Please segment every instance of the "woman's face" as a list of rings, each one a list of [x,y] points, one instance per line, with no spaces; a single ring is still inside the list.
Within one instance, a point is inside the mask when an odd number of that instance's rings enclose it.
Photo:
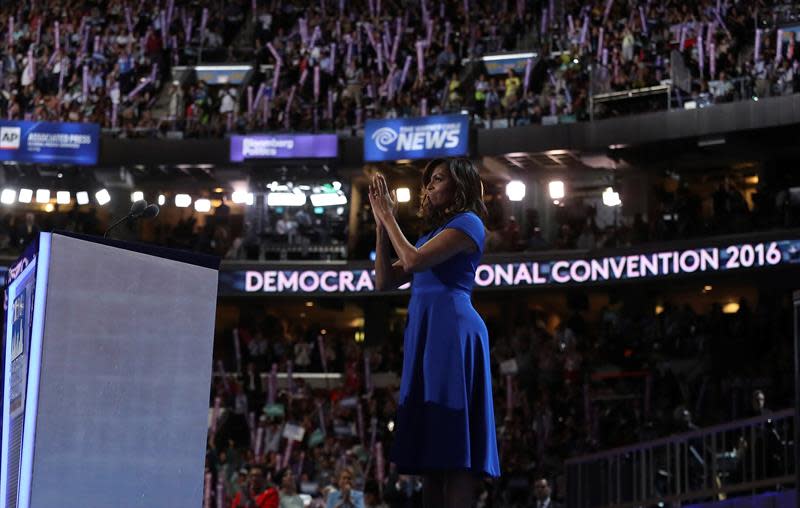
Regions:
[[[455,188],[455,183],[446,165],[442,164],[435,168],[426,187],[426,192],[430,205],[434,208],[439,209],[443,209],[450,205],[453,199]]]

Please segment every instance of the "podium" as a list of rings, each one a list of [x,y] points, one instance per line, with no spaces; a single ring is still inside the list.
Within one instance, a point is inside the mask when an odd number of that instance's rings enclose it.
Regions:
[[[16,277],[8,288],[3,376],[2,451],[0,470],[0,508],[93,507],[200,507],[202,501],[219,259],[208,256],[68,233],[41,233],[33,258],[11,268]]]

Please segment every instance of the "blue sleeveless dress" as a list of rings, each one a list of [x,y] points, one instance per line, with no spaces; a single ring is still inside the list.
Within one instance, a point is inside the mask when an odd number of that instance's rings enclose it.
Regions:
[[[418,248],[442,230],[448,228],[460,230],[473,240],[479,249],[473,254],[460,253],[427,270],[413,275],[404,344],[404,353],[398,409],[390,458],[396,465],[399,473],[420,475],[441,470],[468,470],[483,476],[500,477],[494,415],[487,327],[470,302],[476,269],[483,251],[485,232],[482,220],[470,211],[453,216],[449,222],[421,237],[416,244]]]

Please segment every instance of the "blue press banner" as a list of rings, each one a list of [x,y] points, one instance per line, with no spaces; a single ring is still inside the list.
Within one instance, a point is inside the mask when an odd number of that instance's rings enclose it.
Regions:
[[[79,123],[65,123],[16,121],[0,120],[0,160],[33,163],[54,163],[88,165],[96,165],[98,157],[100,134],[100,129],[97,124]]]
[[[612,256],[494,263],[483,263],[478,266],[475,277],[475,289],[495,288],[551,287],[569,285],[597,284],[636,280],[654,280],[677,275],[709,274],[775,266],[800,264],[800,239],[735,244],[721,247],[713,246]],[[220,294],[227,295],[256,294],[353,294],[375,292],[374,271],[369,267],[349,267],[333,269],[312,268],[303,269],[227,270],[220,271]]]
[[[368,120],[365,125],[364,142],[364,161],[388,161],[404,159],[414,159],[463,156],[468,154],[469,115],[437,115],[424,117],[377,120]]]

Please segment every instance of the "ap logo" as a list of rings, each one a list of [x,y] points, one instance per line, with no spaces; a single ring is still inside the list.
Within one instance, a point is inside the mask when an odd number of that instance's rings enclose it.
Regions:
[[[8,150],[11,149],[19,149],[21,137],[21,127],[0,127],[0,149]]]

